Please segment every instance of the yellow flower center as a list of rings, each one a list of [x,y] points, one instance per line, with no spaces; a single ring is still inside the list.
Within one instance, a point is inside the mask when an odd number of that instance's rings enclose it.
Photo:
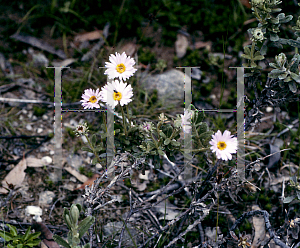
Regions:
[[[119,101],[122,99],[122,93],[118,92],[114,92],[113,95],[113,99]]]
[[[93,103],[97,102],[97,98],[95,96],[91,96],[89,99],[90,102]]]
[[[126,70],[126,68],[124,64],[122,63],[120,64],[118,64],[116,68],[117,72],[122,73]]]
[[[217,145],[218,149],[220,150],[224,150],[227,146],[225,142],[223,141],[219,141]]]

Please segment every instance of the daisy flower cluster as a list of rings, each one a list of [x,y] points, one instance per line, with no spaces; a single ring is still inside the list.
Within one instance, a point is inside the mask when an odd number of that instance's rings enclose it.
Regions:
[[[135,63],[134,59],[129,56],[126,56],[125,52],[120,54],[116,52],[115,55],[111,54],[109,58],[109,62],[104,62],[107,64],[105,66],[107,69],[104,74],[108,76],[109,79],[115,79],[112,83],[108,83],[99,90],[87,89],[85,91],[80,102],[82,102],[82,106],[86,109],[100,108],[99,101],[104,102],[109,105],[113,108],[119,104],[122,106],[126,105],[132,101],[133,91],[132,87],[123,82],[134,74],[138,70],[133,67]]]
[[[135,63],[134,59],[124,53],[121,54],[117,53],[109,55],[109,62],[105,62],[106,71],[104,73],[109,79],[113,79],[113,81],[108,83],[99,90],[87,89],[83,93],[81,102],[84,109],[100,108],[99,101],[103,102],[115,109],[118,104],[122,107],[132,101],[133,93],[132,86],[122,81],[126,81],[138,70],[133,67]],[[237,149],[237,138],[233,137],[229,131],[225,130],[223,135],[219,129],[218,132],[212,135],[212,139],[210,142],[212,152],[216,153],[217,158],[228,161],[232,159],[232,153],[236,153]],[[182,129],[184,133],[190,133],[192,129],[192,121],[193,111],[189,110],[185,110],[183,115],[180,115],[175,122],[175,126]],[[151,122],[145,122],[139,128],[146,134],[151,133],[154,127]],[[80,135],[85,134],[88,130],[87,125],[79,125],[75,134]],[[163,124],[166,120],[165,115],[161,115],[159,118]]]

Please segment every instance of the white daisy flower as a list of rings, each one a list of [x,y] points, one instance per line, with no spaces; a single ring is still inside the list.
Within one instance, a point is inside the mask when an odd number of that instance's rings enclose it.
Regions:
[[[191,126],[191,122],[192,112],[188,110],[185,110],[184,113],[184,115],[181,114],[180,117],[181,115],[181,126],[184,132],[185,133],[189,133],[192,128]]]
[[[213,152],[215,152],[218,159],[221,159],[226,161],[232,159],[232,154],[237,152],[237,138],[232,136],[230,131],[226,130],[224,131],[223,136],[220,130],[219,130],[213,135],[212,136],[212,140],[209,142],[211,146],[212,145],[210,148]]]
[[[101,101],[100,97],[100,93],[98,88],[95,92],[93,89],[86,89],[82,97],[84,99],[79,101],[82,102],[82,106],[86,109],[100,108],[100,104],[99,106],[98,102],[100,99]]]
[[[108,101],[108,97],[112,96],[113,105],[113,109],[119,102],[121,106],[126,105],[133,100],[131,98],[133,95],[133,90],[131,86],[132,85],[127,85],[127,83],[123,83],[122,81],[115,80],[110,83],[109,82],[104,86],[103,86],[100,93],[102,102],[105,102],[111,106],[111,105]]]
[[[116,52],[116,55],[111,54],[109,57],[110,62],[105,62],[106,66],[104,67],[109,68],[103,73],[108,76],[109,79],[113,79],[117,77],[119,77],[120,80],[124,80],[125,81],[134,74],[137,70],[133,66],[135,63],[134,59],[126,56],[125,52],[123,52],[120,56],[120,54]]]

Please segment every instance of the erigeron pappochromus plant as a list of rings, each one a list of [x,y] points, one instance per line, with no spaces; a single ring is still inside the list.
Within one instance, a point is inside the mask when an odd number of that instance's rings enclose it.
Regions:
[[[17,233],[17,228],[9,224],[5,224],[9,227],[10,231],[11,232],[7,232],[0,230],[0,235],[7,243],[6,242],[6,247],[11,248],[24,248],[35,247],[40,244],[41,240],[38,237],[40,236],[41,232],[30,233],[31,229],[31,226],[29,226],[24,235],[21,235]]]
[[[53,239],[60,245],[67,248],[90,248],[90,244],[89,243],[84,245],[85,246],[79,246],[80,240],[83,236],[88,230],[95,221],[95,217],[91,216],[88,216],[84,219],[78,224],[79,217],[81,212],[82,208],[80,204],[72,204],[72,205],[69,211],[67,208],[64,208],[64,211],[63,215],[65,222],[67,225],[69,230],[70,230],[68,234],[68,242],[67,242],[59,236],[57,235],[53,235]]]

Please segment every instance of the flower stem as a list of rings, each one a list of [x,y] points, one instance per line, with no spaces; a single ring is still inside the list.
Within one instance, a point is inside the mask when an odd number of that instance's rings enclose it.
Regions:
[[[101,164],[101,161],[98,155],[90,141],[87,135],[88,134],[84,134],[88,142],[90,147],[93,152],[93,153],[95,156],[96,157],[97,157],[99,163]]]
[[[122,106],[120,104],[121,107],[123,123],[124,133],[126,137],[127,135],[126,123],[125,118],[126,118],[125,115],[124,111]]]

